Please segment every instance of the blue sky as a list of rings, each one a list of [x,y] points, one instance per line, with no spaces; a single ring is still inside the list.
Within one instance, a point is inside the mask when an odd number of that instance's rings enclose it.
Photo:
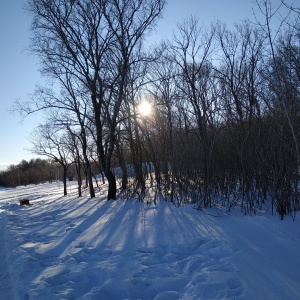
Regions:
[[[30,147],[27,139],[32,129],[36,123],[36,117],[30,117],[22,122],[18,114],[13,114],[9,112],[15,100],[19,98],[23,99],[34,90],[35,84],[40,78],[37,65],[33,58],[24,50],[28,46],[30,33],[29,29],[30,25],[30,18],[24,12],[22,8],[25,1],[21,0],[0,0],[0,96],[0,170],[10,164],[15,164],[20,162],[23,158],[28,159],[32,157],[23,149]]]
[[[35,157],[26,150],[31,147],[28,141],[29,134],[37,124],[42,120],[41,116],[30,116],[21,122],[19,115],[8,112],[12,107],[15,99],[26,99],[27,96],[34,91],[35,85],[42,80],[39,74],[37,60],[30,56],[26,50],[30,42],[30,17],[24,12],[23,7],[26,0],[0,0],[0,170],[4,169],[11,164],[17,164],[23,159],[28,160]],[[198,16],[204,26],[208,26],[215,20],[220,20],[231,26],[234,22],[239,22],[247,17],[253,18],[252,7],[254,7],[253,0],[168,0],[168,4],[164,12],[163,19],[159,21],[158,27],[155,36],[158,42],[163,37],[170,38],[178,22],[192,14]],[[274,0],[274,5],[278,0]]]

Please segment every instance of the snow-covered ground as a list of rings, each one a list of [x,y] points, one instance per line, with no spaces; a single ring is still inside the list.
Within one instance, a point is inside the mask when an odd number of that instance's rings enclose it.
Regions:
[[[213,210],[202,212],[196,210],[191,206],[177,208],[170,203],[161,202],[156,206],[132,200],[105,201],[105,186],[95,199],[89,199],[88,195],[81,198],[76,197],[76,187],[68,186],[70,195],[62,197],[62,184],[55,183],[0,190],[0,299],[31,299],[86,299],[157,299],[300,299],[300,216],[294,221],[287,217],[283,222],[276,216],[261,212],[254,216],[245,216],[237,210],[228,214]],[[30,198],[31,207],[19,206],[19,200],[23,198]]]

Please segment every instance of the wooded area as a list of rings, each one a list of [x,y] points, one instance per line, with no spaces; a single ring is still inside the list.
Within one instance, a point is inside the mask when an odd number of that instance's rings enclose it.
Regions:
[[[17,103],[17,108],[24,116],[45,109],[48,121],[38,126],[31,138],[34,154],[49,156],[63,166],[76,165],[80,196],[83,168],[88,179],[90,196],[95,198],[92,165],[96,165],[99,174],[104,173],[109,184],[108,200],[138,194],[140,198],[149,197],[154,201],[160,196],[179,205],[186,202],[197,204],[198,208],[222,204],[230,208],[240,202],[245,213],[253,212],[266,203],[283,218],[286,214],[295,215],[300,207],[299,191],[300,143],[300,11],[299,7],[290,7],[283,0],[280,7],[272,7],[271,0],[256,0],[260,13],[255,22],[245,21],[230,28],[220,22],[213,23],[208,29],[200,26],[201,21],[192,16],[178,25],[173,38],[154,47],[146,46],[148,32],[153,29],[165,5],[165,0],[133,0],[127,1],[105,0],[51,0],[29,0],[27,8],[33,16],[32,29],[34,38],[30,49],[40,60],[43,74],[51,84],[37,88],[31,100]],[[146,99],[152,106],[151,114],[143,115],[137,107]],[[281,22],[275,29],[271,24],[280,14]]]

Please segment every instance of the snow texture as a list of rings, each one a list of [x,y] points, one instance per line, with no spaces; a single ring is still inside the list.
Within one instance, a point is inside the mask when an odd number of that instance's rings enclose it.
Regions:
[[[104,185],[96,198],[90,199],[87,195],[80,198],[76,197],[76,187],[69,185],[69,196],[62,197],[62,184],[54,183],[0,190],[0,299],[10,300],[73,299],[83,300],[102,299],[153,299],[157,300],[182,299],[300,299],[300,221],[287,218],[282,221],[276,216],[261,212],[257,215],[245,216],[238,211],[227,214],[218,209],[218,215],[214,209],[200,212],[189,205],[179,208],[169,203],[161,202],[157,205],[142,203],[135,200],[105,201],[106,189]],[[24,198],[30,199],[31,206],[20,206],[18,201]]]

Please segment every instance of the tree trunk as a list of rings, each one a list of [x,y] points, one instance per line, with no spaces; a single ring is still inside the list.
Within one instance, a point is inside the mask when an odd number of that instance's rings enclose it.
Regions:
[[[122,188],[123,190],[127,189],[128,180],[128,176],[126,163],[124,158],[123,151],[119,143],[117,141],[116,145],[117,155],[122,172]]]
[[[77,174],[78,190],[78,197],[81,197],[82,195],[82,184],[81,171],[81,167],[79,159],[78,158],[78,163],[76,165]]]
[[[67,169],[64,165],[63,167],[63,178],[64,192],[64,196],[68,195],[67,194]]]
[[[90,162],[87,156],[87,145],[85,133],[84,132],[83,139],[83,155],[86,167],[86,172],[87,180],[89,187],[90,197],[93,198],[95,197],[95,193],[93,185],[93,180],[91,168]]]
[[[116,198],[116,180],[115,176],[111,170],[110,170],[106,172],[106,176],[108,181],[108,196],[107,200],[115,200]]]
[[[95,197],[95,193],[93,185],[93,179],[91,169],[91,167],[88,161],[87,170],[88,183],[89,185],[90,197],[93,198]]]

